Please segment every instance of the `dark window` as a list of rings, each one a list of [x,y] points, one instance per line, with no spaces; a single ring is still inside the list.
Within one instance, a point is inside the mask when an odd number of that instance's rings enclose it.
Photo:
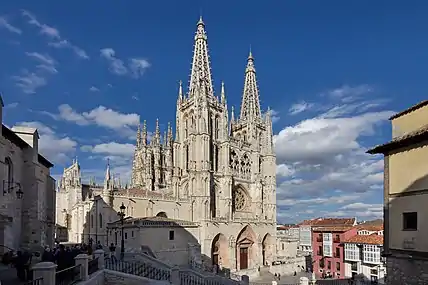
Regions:
[[[124,235],[124,239],[127,239],[127,233],[125,231]]]
[[[406,212],[408,213],[403,213],[403,230],[417,230],[417,212]]]
[[[340,258],[340,248],[336,248],[336,252],[335,257]]]
[[[336,270],[339,271],[340,271],[340,264],[338,261],[336,264]]]
[[[169,240],[174,240],[174,231],[172,230],[170,231],[169,232]]]
[[[134,237],[134,231],[131,232],[131,237]]]
[[[99,227],[102,228],[103,220],[102,214],[100,212],[99,217],[99,225],[100,223]]]
[[[327,266],[328,269],[331,269],[331,261],[328,261]]]

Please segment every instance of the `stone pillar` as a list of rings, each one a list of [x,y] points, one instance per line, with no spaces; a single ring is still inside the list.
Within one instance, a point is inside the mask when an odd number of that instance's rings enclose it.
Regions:
[[[174,267],[171,269],[170,282],[172,284],[181,284],[180,276],[179,271],[180,271],[178,267]]]
[[[55,285],[56,283],[56,269],[57,265],[52,262],[41,262],[36,264],[32,267],[33,273],[33,280],[43,278],[43,285]]]
[[[99,249],[94,251],[94,255],[95,259],[98,258],[98,267],[100,270],[105,268],[104,253],[105,252],[101,249]]]
[[[299,284],[300,285],[309,285],[309,279],[306,277],[300,277]]]
[[[241,284],[246,285],[250,284],[249,283],[249,276],[247,275],[242,275],[241,278]]]
[[[316,283],[316,279],[315,272],[312,272],[312,275],[310,281],[309,279],[309,284],[311,285],[315,285]]]
[[[76,265],[80,265],[80,272],[81,280],[84,281],[88,279],[88,264],[89,256],[86,254],[80,254],[75,257],[75,263]]]

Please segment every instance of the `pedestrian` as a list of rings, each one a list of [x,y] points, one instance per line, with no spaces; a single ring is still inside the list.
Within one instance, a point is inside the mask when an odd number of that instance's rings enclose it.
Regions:
[[[110,257],[112,261],[117,261],[116,254],[115,256],[116,249],[115,245],[112,243],[111,242],[109,249],[110,253]]]

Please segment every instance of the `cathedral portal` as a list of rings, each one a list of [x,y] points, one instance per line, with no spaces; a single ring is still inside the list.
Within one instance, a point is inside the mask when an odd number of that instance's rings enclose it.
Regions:
[[[212,264],[217,266],[221,269],[224,268],[228,268],[230,267],[228,254],[228,243],[227,238],[222,234],[220,233],[216,235],[216,236],[213,240],[211,248],[212,250],[211,259],[212,257]]]
[[[236,260],[237,264],[236,269],[241,270],[249,268],[254,268],[253,263],[255,263],[257,259],[257,254],[258,248],[257,239],[256,235],[250,226],[245,226],[241,231],[237,238],[236,247]]]

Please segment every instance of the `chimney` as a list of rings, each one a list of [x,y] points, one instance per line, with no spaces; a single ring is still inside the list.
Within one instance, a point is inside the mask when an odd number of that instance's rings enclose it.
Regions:
[[[16,126],[12,128],[12,131],[17,135],[29,145],[30,145],[33,150],[33,161],[34,163],[38,163],[38,143],[39,137],[38,132],[36,128],[33,128],[21,126]]]

